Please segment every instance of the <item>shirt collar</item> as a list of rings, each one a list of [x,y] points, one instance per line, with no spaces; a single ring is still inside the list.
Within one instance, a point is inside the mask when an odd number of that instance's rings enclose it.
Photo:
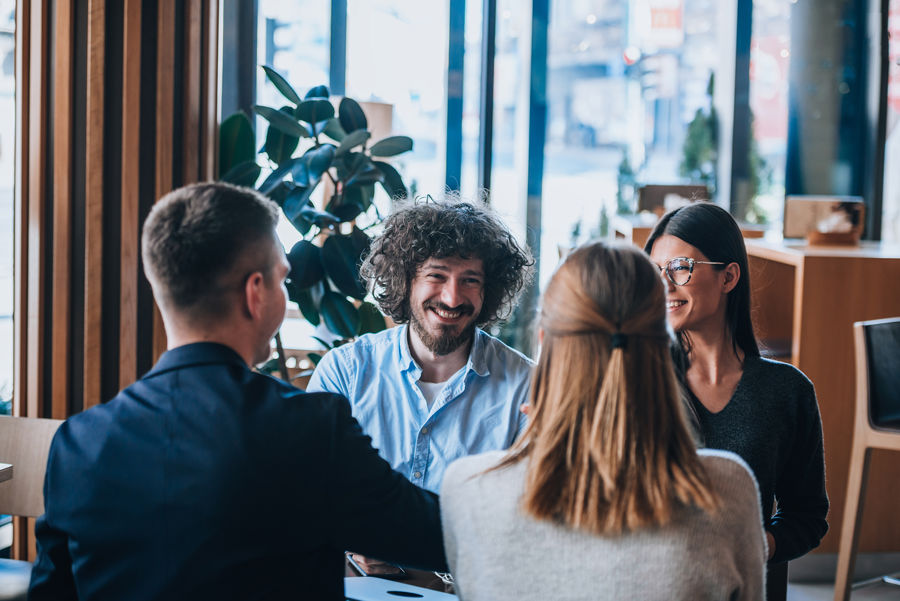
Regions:
[[[472,371],[484,378],[490,374],[485,355],[488,334],[479,328],[476,328],[472,345],[466,366],[467,371]],[[414,371],[421,375],[421,368],[415,361],[409,348],[408,329],[408,323],[395,327],[397,337],[398,361],[402,371]]]
[[[225,345],[212,342],[198,342],[180,346],[165,352],[145,377],[150,377],[163,372],[191,365],[206,364],[231,364],[245,368],[249,368],[243,358],[233,349]]]

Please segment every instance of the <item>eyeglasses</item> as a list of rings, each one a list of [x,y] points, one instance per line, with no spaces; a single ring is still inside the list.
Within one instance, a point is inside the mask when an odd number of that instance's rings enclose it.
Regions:
[[[684,257],[676,257],[667,261],[664,266],[659,266],[660,274],[664,271],[669,281],[673,284],[681,287],[690,281],[694,268],[695,264],[722,265],[726,264],[722,262],[699,261],[692,258]]]

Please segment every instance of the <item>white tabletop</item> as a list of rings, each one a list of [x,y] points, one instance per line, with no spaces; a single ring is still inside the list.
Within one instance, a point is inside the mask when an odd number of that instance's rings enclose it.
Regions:
[[[0,482],[11,479],[13,476],[13,465],[5,463],[0,463]]]

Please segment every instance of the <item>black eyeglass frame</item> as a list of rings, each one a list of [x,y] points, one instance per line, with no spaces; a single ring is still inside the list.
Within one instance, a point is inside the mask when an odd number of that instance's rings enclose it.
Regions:
[[[701,261],[688,257],[675,257],[666,261],[664,266],[659,266],[660,273],[665,272],[667,278],[674,286],[683,286],[689,283],[692,277],[694,266],[696,264],[721,265],[727,265],[723,262]],[[676,282],[671,270],[670,267],[675,261],[685,261],[688,263],[689,269],[687,280],[681,283]]]

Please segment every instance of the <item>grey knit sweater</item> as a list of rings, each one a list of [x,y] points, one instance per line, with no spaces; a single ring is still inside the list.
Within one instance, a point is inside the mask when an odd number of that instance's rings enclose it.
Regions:
[[[774,535],[776,552],[771,562],[787,561],[804,554],[818,545],[827,530],[826,517],[829,505],[825,488],[825,470],[821,421],[813,385],[802,373],[791,365],[756,357],[745,359],[743,374],[731,399],[722,411],[712,414],[691,394],[691,399],[698,418],[702,438],[706,447],[731,451],[741,456],[751,468],[758,482],[767,529]],[[773,500],[777,501],[777,509],[772,514]]]
[[[598,536],[547,521],[539,521],[524,515],[520,508],[527,460],[501,470],[482,473],[498,463],[505,453],[495,452],[463,458],[448,467],[441,492],[442,518],[447,556],[461,598],[469,601],[586,600],[761,600],[764,595],[764,567],[766,551],[756,484],[744,462],[729,452],[701,450],[699,454],[724,505],[712,516],[692,507],[680,509],[671,525],[614,536]]]

